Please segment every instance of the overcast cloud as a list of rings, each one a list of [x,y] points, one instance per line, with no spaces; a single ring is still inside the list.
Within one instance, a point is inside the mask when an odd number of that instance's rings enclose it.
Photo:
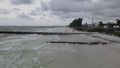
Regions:
[[[54,22],[56,22],[53,24],[52,22],[51,25],[56,25],[61,23],[59,22],[64,22],[63,25],[65,24],[69,24],[71,20],[72,21],[75,18],[81,17],[84,18],[84,21],[88,21],[89,24],[91,22],[89,21],[93,18],[97,19],[95,20],[97,21],[101,20],[106,21],[111,21],[117,19],[115,18],[120,18],[120,0],[1,0],[0,3],[0,18],[4,18],[6,19],[10,18],[15,19],[25,19],[35,21],[42,21],[40,20],[43,19],[45,20],[42,20],[43,21],[50,24],[49,21]],[[8,10],[9,9],[11,10]]]
[[[33,20],[33,18],[32,18],[28,15],[24,13],[20,14],[19,15],[18,13],[17,18],[26,19]]]
[[[9,14],[10,12],[10,10],[6,9],[0,9],[0,14]]]
[[[75,15],[78,13],[80,16],[82,12],[87,13],[92,15],[90,16],[100,16],[102,15],[104,17],[108,16],[111,17],[119,17],[120,7],[119,8],[120,4],[119,5],[120,1],[120,0],[63,0],[65,1],[61,0],[52,0],[49,5],[50,5],[50,11],[51,9],[52,13],[56,13],[55,14],[60,12],[60,16],[62,12],[64,16],[65,15],[68,14],[68,17],[72,16],[71,17],[75,16],[73,17],[78,17],[78,15]],[[87,16],[86,17],[87,19]]]
[[[29,4],[33,3],[33,0],[11,0],[11,3],[17,5],[25,4]]]

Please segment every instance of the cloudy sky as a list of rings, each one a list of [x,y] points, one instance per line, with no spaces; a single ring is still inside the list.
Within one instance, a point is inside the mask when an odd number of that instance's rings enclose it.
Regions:
[[[86,22],[91,23],[91,20],[93,17],[95,22],[102,20],[105,22],[110,21],[115,21],[116,18],[120,18],[120,0],[0,0],[0,25],[19,25],[17,26],[26,25],[33,25],[40,26],[57,25],[66,25],[70,23],[73,19],[81,17],[82,18],[84,18],[84,23]]]

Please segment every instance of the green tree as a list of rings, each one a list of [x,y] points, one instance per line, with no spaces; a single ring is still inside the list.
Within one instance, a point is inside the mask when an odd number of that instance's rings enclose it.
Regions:
[[[118,19],[116,19],[117,23],[117,24],[119,27],[120,29],[120,20]]]
[[[103,22],[101,20],[98,24],[98,26],[103,27]]]
[[[82,20],[84,19],[81,18],[77,18],[79,19],[74,19],[72,22],[72,24],[71,22],[69,26],[72,27],[81,27],[82,25]]]
[[[107,24],[108,28],[113,28],[113,23],[112,22],[108,22]]]

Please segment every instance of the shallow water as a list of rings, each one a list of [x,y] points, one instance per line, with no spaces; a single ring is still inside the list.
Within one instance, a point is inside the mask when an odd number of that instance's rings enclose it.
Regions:
[[[120,43],[117,43],[109,41],[110,40],[112,40],[120,41],[118,37],[111,36],[95,33],[88,34],[86,33],[87,34],[73,35],[38,35],[34,34],[28,35],[14,35],[4,34],[0,34],[0,68],[120,68],[120,45],[119,45]],[[105,42],[109,43],[111,44],[104,45],[100,44],[96,45],[90,45],[66,44],[62,43],[64,44],[56,43],[58,44],[52,43],[45,43],[49,41],[58,41],[79,42],[100,42],[98,41]],[[38,28],[35,30],[34,28],[33,30],[37,31],[41,31],[43,30],[47,32],[79,32],[68,28]],[[92,35],[101,37],[102,38],[93,37],[91,36],[94,36]],[[109,40],[105,40],[106,39],[108,39],[109,39]],[[31,32],[32,30],[32,29],[30,30]],[[102,39],[103,37],[104,39]]]

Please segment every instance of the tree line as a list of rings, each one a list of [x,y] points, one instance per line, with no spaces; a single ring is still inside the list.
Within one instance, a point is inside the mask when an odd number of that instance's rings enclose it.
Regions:
[[[101,22],[103,21],[98,22],[98,26],[101,27],[108,26],[110,28],[114,28],[112,27],[116,25],[117,27],[118,25],[120,29],[120,19],[116,19],[116,23],[109,22],[105,24],[106,23]],[[69,25],[69,27],[81,27],[82,25],[83,18],[77,18],[79,19],[74,19]],[[93,25],[94,25],[94,24],[93,23]]]

